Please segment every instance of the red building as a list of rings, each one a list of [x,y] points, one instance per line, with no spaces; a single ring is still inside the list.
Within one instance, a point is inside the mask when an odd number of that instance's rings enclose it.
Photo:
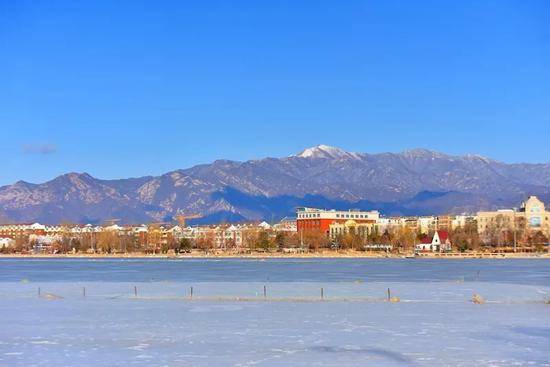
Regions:
[[[297,232],[312,230],[319,231],[329,236],[329,228],[332,223],[344,223],[347,221],[352,220],[358,223],[376,223],[379,217],[379,211],[369,211],[349,210],[345,211],[329,210],[310,208],[297,208]]]

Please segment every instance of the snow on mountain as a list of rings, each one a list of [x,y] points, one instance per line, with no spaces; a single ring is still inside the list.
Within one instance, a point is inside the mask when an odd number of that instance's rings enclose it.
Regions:
[[[459,211],[474,211],[481,208],[515,205],[529,193],[550,199],[550,164],[507,164],[476,155],[454,156],[422,149],[414,149],[399,153],[366,154],[348,152],[342,149],[319,144],[287,158],[269,158],[240,162],[224,160],[166,173],[160,176],[113,180],[99,180],[88,174],[70,173],[41,184],[31,184],[22,181],[0,188],[0,221],[36,221],[54,223],[63,221],[82,222],[100,222],[108,218],[120,218],[124,222],[138,222],[171,220],[179,212],[200,213],[213,220],[252,219],[269,219],[291,215],[296,206],[355,207],[378,209],[387,214],[420,214]]]
[[[356,153],[351,153],[339,148],[326,145],[319,145],[314,147],[308,148],[296,155],[297,157],[306,158],[329,159],[355,158],[361,157]]]

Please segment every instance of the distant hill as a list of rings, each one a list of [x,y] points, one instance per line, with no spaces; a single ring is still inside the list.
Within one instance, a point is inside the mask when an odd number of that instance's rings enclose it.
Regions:
[[[201,222],[235,221],[264,219],[269,221],[293,214],[295,206],[310,206],[330,208],[349,208],[378,209],[384,214],[427,214],[471,212],[481,209],[516,206],[528,195],[535,194],[546,200],[550,199],[550,164],[507,164],[476,155],[454,156],[422,149],[409,150],[401,153],[368,154],[348,152],[338,148],[320,145],[285,158],[268,158],[243,162],[219,160],[212,163],[174,171],[158,176],[113,180],[101,180],[84,173],[69,173],[42,184],[33,184],[21,181],[0,188],[0,222],[28,222],[57,223],[61,222],[98,223],[110,218],[120,218],[123,223],[134,223],[171,220],[179,212],[204,214]]]

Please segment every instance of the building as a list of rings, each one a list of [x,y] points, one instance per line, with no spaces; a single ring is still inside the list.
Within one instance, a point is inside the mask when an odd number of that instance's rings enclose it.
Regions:
[[[475,216],[467,215],[464,214],[460,215],[442,215],[437,217],[437,229],[442,230],[450,231],[455,229],[459,227],[465,227],[467,224],[474,223],[476,219]]]
[[[464,228],[468,225],[475,225],[477,219],[475,216],[471,215],[466,215],[462,214],[464,215],[455,215],[451,222],[451,229],[453,230],[460,227]]]
[[[452,248],[448,232],[443,230],[435,231],[433,236],[427,236],[423,238],[421,242],[414,247],[417,252],[449,252]]]
[[[524,216],[525,222],[528,228],[534,230],[538,230],[547,231],[550,223],[549,216],[550,218],[550,212],[547,212],[545,208],[545,204],[535,196],[530,196],[522,205],[520,209],[520,214]]]
[[[436,229],[437,229],[438,223],[438,218],[434,216],[424,216],[422,217],[418,217],[417,222],[417,228],[421,233],[426,234]]]
[[[9,238],[14,239],[23,237],[27,237],[31,235],[36,235],[38,236],[47,234],[46,230],[47,226],[37,223],[31,224],[8,224],[0,225],[0,237]]]
[[[16,241],[10,238],[0,238],[0,249],[4,248],[8,248],[14,246]]]
[[[285,217],[278,223],[274,225],[273,224],[273,229],[278,232],[296,232],[297,230],[297,223],[296,218],[293,218]]]
[[[405,225],[405,222],[403,218],[397,217],[380,217],[377,221],[378,229],[379,233],[383,233],[387,231],[390,232],[397,228],[399,228]]]
[[[449,215],[441,215],[437,217],[437,229],[442,230],[448,231],[452,229],[452,224],[453,216]]]
[[[374,231],[376,227],[376,223],[369,222],[365,222],[361,223],[351,219],[344,222],[336,222],[336,221],[329,225],[329,236],[332,240],[336,240],[339,237],[347,235],[352,233],[357,235],[363,238],[365,238]]]
[[[330,225],[337,223],[344,223],[352,219],[357,224],[361,224],[376,223],[379,218],[379,211],[371,211],[349,210],[345,211],[327,210],[312,208],[297,208],[297,231],[300,232],[311,230],[312,231],[318,231],[328,236],[330,235]]]
[[[550,212],[546,211],[544,203],[535,196],[529,196],[527,200],[523,202],[519,210],[515,209],[502,209],[494,211],[483,211],[477,213],[477,219],[478,233],[482,234],[494,229],[499,230],[506,230],[515,231],[524,230],[528,232],[537,231],[543,232],[546,236],[550,235]]]

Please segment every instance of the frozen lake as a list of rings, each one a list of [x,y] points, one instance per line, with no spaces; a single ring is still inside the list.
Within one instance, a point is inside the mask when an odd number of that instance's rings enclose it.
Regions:
[[[550,263],[546,260],[318,259],[222,260],[185,259],[181,260],[137,259],[7,259],[0,259],[0,366],[389,366],[550,366],[550,304]],[[488,302],[479,306],[468,301],[475,292],[481,294]],[[386,301],[388,287],[402,302],[392,304]]]

